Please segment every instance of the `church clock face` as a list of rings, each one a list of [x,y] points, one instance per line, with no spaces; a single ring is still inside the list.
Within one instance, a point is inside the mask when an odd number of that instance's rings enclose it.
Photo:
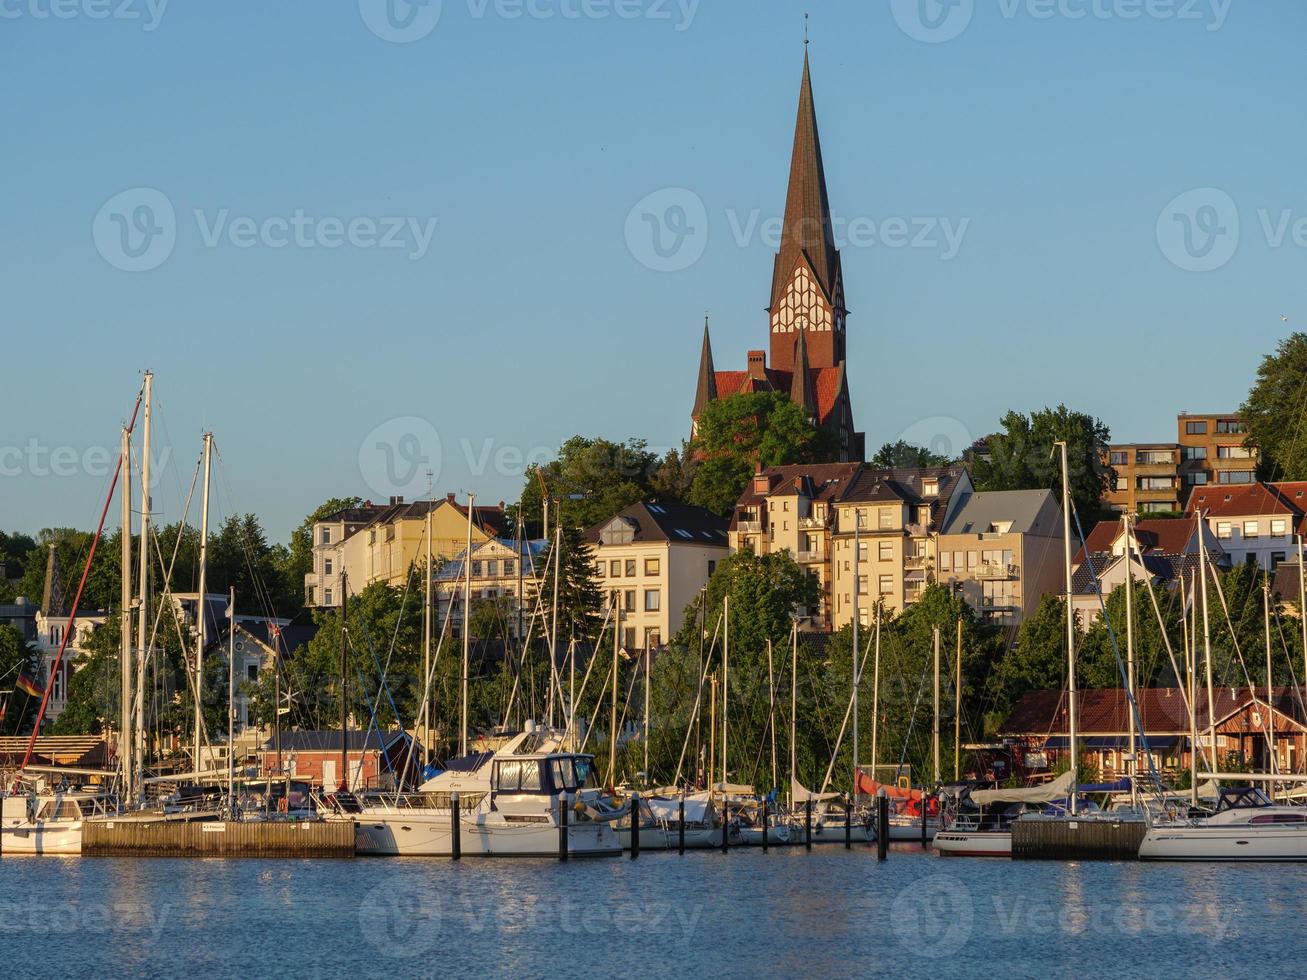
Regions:
[[[832,327],[832,313],[822,296],[810,271],[806,266],[798,266],[788,284],[785,294],[778,308],[772,315],[772,332],[777,333],[790,333],[798,331],[830,331]]]

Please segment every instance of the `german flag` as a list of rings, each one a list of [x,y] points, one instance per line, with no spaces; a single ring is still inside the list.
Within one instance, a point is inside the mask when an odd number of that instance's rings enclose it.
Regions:
[[[16,685],[18,689],[35,698],[39,698],[44,695],[44,691],[40,686],[24,673],[20,672],[17,678]]]

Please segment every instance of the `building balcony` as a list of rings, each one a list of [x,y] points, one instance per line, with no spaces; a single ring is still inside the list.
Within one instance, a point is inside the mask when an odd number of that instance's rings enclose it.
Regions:
[[[1014,563],[994,563],[982,563],[974,569],[974,576],[979,579],[995,580],[1014,579],[1021,577],[1019,566]]]
[[[907,523],[904,527],[907,534],[914,537],[923,537],[927,535],[928,531],[927,525],[923,523]]]
[[[805,517],[799,519],[798,525],[801,530],[819,530],[828,527],[825,518]]]
[[[825,558],[825,553],[820,551],[804,551],[802,550],[796,553],[796,559],[799,564],[819,564],[824,562]]]
[[[737,529],[740,533],[751,534],[763,533],[763,525],[761,520],[739,520],[737,523]]]
[[[928,557],[923,555],[911,555],[904,558],[903,567],[908,570],[924,570],[929,568],[930,563]]]

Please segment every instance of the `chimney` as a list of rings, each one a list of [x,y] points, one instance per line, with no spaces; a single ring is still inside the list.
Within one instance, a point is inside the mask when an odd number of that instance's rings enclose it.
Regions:
[[[765,494],[770,492],[773,488],[775,484],[775,478],[774,474],[760,472],[755,474],[753,481],[754,492],[758,494]]]
[[[456,498],[454,492],[449,492],[451,493],[447,493],[446,499],[450,504],[455,503]]]
[[[747,352],[747,372],[749,377],[754,379],[763,381],[767,380],[766,369],[766,352],[762,350],[752,350]]]

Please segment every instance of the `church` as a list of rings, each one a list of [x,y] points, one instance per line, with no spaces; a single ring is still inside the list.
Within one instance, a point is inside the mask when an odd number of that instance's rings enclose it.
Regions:
[[[803,407],[811,422],[829,429],[837,438],[840,462],[865,460],[865,436],[854,427],[846,367],[845,333],[847,313],[841,262],[835,243],[806,49],[780,247],[776,257],[768,312],[770,324],[769,350],[749,350],[744,370],[719,371],[715,369],[707,323],[704,332],[691,431],[696,433],[699,415],[711,401],[743,392],[768,391],[787,392],[795,403]]]

